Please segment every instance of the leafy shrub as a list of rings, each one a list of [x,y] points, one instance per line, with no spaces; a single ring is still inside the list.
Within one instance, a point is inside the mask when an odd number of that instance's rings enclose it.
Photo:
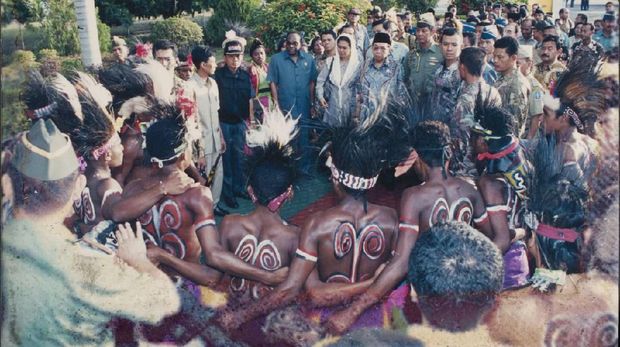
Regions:
[[[219,46],[224,39],[225,32],[231,29],[231,23],[248,23],[251,19],[253,17],[259,16],[259,9],[261,2],[260,0],[220,0],[216,5],[212,16],[207,23],[205,30],[206,41],[211,44]],[[269,22],[269,18],[265,18],[266,22]]]
[[[43,61],[45,59],[59,59],[58,52],[54,49],[48,49],[47,48],[39,50],[38,55],[38,59],[39,61]]]
[[[60,72],[64,75],[66,76],[71,74],[71,73],[76,70],[81,71],[85,70],[81,59],[79,56],[74,56],[70,57],[63,57],[60,67],[61,71]]]
[[[45,39],[46,47],[54,49],[62,55],[71,55],[80,53],[80,48],[75,10],[72,0],[48,0],[49,13],[43,21],[43,31]]]
[[[101,54],[111,51],[111,31],[109,26],[104,23],[98,18],[97,19],[98,38]]]
[[[402,6],[406,8],[412,12],[422,13],[426,11],[427,9],[431,8],[435,8],[436,4],[437,4],[438,0],[398,0],[398,1],[401,5]]]
[[[158,40],[165,39],[172,41],[179,47],[190,47],[194,45],[202,43],[203,39],[203,33],[201,28],[199,25],[188,19],[178,17],[174,17],[159,21],[154,23],[151,28],[151,41],[154,42]]]
[[[24,50],[17,50],[13,53],[13,57],[12,62],[17,65],[20,65],[26,67],[30,67],[34,65],[36,61],[36,59],[35,55],[32,51]]]
[[[348,9],[354,6],[359,8],[364,11],[370,8],[370,2],[366,1],[346,0],[278,0],[269,3],[260,9],[256,15],[252,16],[252,20],[251,24],[255,32],[255,35],[263,40],[267,46],[273,49],[277,45],[277,41],[282,37],[284,33],[294,30],[309,34],[332,28],[345,21],[346,14]]]

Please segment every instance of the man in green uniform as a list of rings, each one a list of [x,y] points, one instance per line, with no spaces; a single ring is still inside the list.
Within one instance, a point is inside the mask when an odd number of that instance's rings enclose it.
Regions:
[[[533,46],[529,45],[519,45],[517,64],[520,71],[527,79],[530,82],[531,92],[528,105],[528,118],[525,124],[524,136],[529,139],[533,138],[536,134],[540,124],[541,118],[543,114],[543,101],[544,87],[533,77]]]
[[[522,128],[528,116],[528,102],[531,90],[530,84],[516,66],[518,49],[519,45],[516,39],[509,37],[503,37],[496,42],[494,47],[495,69],[500,75],[494,85],[501,97],[503,107],[511,113],[515,117],[515,133],[520,135],[522,132]]]

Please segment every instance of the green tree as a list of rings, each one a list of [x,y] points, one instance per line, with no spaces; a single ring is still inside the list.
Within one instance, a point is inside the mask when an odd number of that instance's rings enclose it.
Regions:
[[[213,45],[219,45],[224,39],[225,32],[231,29],[231,26],[243,25],[243,23],[247,23],[253,17],[260,16],[259,12],[260,0],[220,0],[215,6],[213,16],[207,21],[205,36],[207,42]]]
[[[188,19],[178,17],[174,17],[159,21],[154,23],[151,28],[151,40],[154,41],[162,39],[167,39],[177,44],[178,48],[186,48],[203,42],[203,33],[201,28],[199,25]]]
[[[42,27],[45,40],[45,47],[55,49],[60,55],[71,55],[78,54],[80,50],[76,16],[72,0],[48,0],[49,12],[42,22]]]
[[[363,12],[371,7],[370,2],[366,1],[352,0],[276,0],[260,8],[257,14],[252,16],[251,26],[254,30],[256,36],[262,39],[268,47],[273,49],[283,34],[289,31],[294,30],[309,34],[333,28],[340,23],[344,22],[347,9],[353,6],[359,7]]]
[[[434,8],[439,0],[398,0],[399,4],[403,7],[407,8],[409,11],[413,12],[422,13],[428,9],[429,8]]]
[[[2,3],[2,23],[9,23],[13,20],[15,20],[19,23],[18,27],[19,31],[17,39],[19,40],[19,47],[24,50],[23,26],[28,23],[40,21],[45,15],[44,11],[45,5],[42,0],[9,0]]]

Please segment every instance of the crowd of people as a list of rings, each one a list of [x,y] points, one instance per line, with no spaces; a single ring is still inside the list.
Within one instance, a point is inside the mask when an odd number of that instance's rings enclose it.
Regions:
[[[123,38],[113,37],[113,63],[84,72],[31,71],[22,96],[32,128],[2,143],[2,247],[3,345],[133,345],[139,342],[233,346],[294,345],[550,345],[608,346],[618,344],[618,19],[610,2],[603,17],[594,22],[581,12],[573,22],[564,7],[556,20],[539,7],[496,3],[466,14],[461,21],[454,5],[440,18],[431,10],[418,15],[373,7],[367,13],[367,27],[360,22],[361,9],[348,9],[346,22],[309,37],[293,30],[272,47],[256,38],[250,43],[230,30],[222,42],[223,61],[218,62],[213,49],[203,45],[179,48],[170,40],[136,44],[131,50]],[[294,226],[279,211],[312,176],[328,176],[338,201]],[[400,205],[388,207],[368,200],[368,192],[377,188],[399,190]],[[255,208],[247,214],[238,214],[239,199],[251,200]]]

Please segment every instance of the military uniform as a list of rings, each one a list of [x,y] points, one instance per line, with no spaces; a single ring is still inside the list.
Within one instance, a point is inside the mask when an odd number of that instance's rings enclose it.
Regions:
[[[517,127],[515,133],[520,135],[522,127],[528,117],[528,102],[531,90],[530,84],[523,74],[518,69],[514,68],[512,70],[500,75],[494,86],[498,91],[502,100],[503,107],[511,113],[515,118]]]
[[[461,82],[454,110],[454,114],[449,123],[451,134],[457,145],[454,155],[455,160],[452,161],[451,170],[459,175],[463,175],[476,176],[477,172],[474,164],[471,160],[471,146],[469,145],[470,129],[474,124],[474,115],[476,100],[479,95],[484,105],[502,106],[502,100],[497,90],[482,79],[478,82],[470,84],[465,81]]]
[[[432,83],[434,87],[432,92],[431,103],[433,107],[433,118],[445,122],[447,125],[453,117],[460,85],[461,85],[461,79],[458,70],[458,62],[446,68],[442,64],[438,67],[433,75]]]
[[[418,100],[424,100],[430,96],[432,92],[433,84],[427,82],[432,79],[433,75],[436,70],[443,62],[443,56],[440,48],[435,42],[427,49],[422,49],[417,42],[414,47],[408,53],[404,67],[405,81],[408,90],[415,103],[418,104]]]
[[[558,61],[557,61],[552,64],[546,67],[543,63],[536,64],[534,72],[534,76],[543,86],[547,91],[554,87],[560,74],[566,70],[565,65]]]
[[[528,107],[528,118],[525,123],[524,136],[528,135],[533,117],[539,115],[543,113],[543,101],[544,87],[536,80],[532,74],[528,74],[530,75],[525,76],[530,83],[531,93],[529,98]]]

